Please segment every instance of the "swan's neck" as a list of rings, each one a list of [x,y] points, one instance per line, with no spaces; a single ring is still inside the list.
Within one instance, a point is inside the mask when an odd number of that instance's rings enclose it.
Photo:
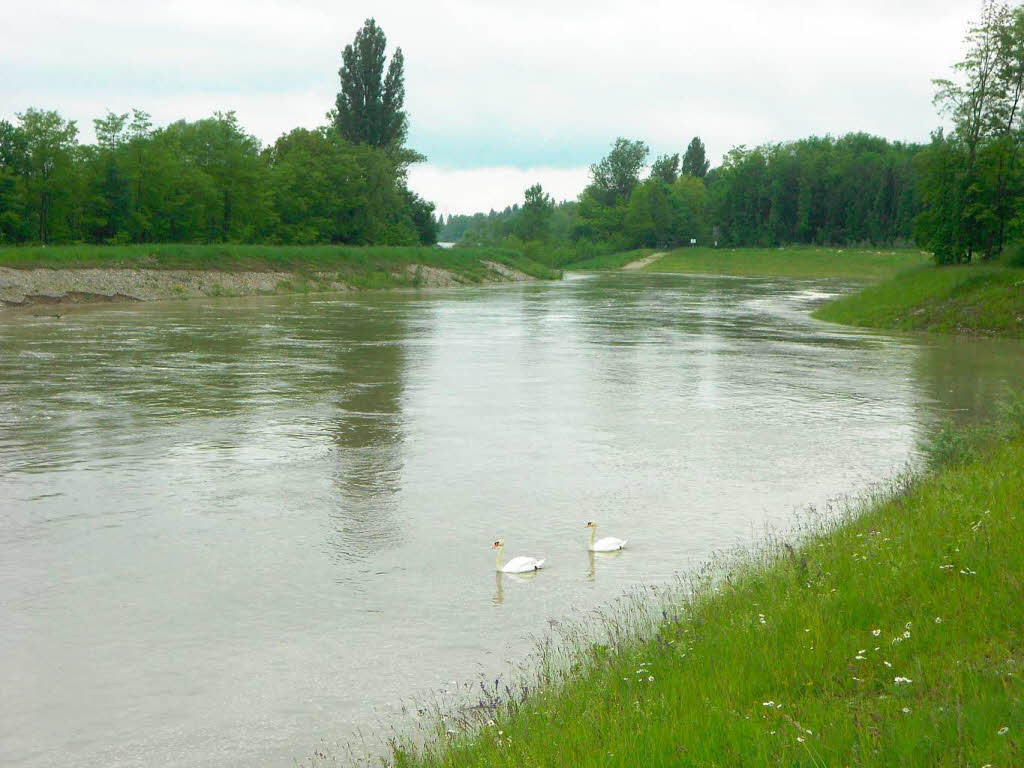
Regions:
[[[596,536],[596,524],[595,526],[591,526],[591,533],[590,542],[592,548],[594,544]]]
[[[496,570],[500,571],[502,567],[502,561],[504,545],[503,545],[498,548],[497,554],[496,565]]]

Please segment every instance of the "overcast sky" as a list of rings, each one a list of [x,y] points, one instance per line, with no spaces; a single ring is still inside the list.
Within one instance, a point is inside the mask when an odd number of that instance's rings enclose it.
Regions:
[[[587,180],[587,166],[601,158],[617,135],[647,140],[654,154],[682,151],[694,134],[703,137],[714,165],[731,146],[862,130],[895,139],[924,140],[936,124],[930,79],[948,74],[949,65],[960,58],[965,27],[981,6],[972,0],[708,0],[701,2],[474,0],[343,2],[336,0],[186,0],[182,2],[0,0],[5,27],[0,54],[0,117],[9,119],[27,106],[54,109],[77,121],[84,141],[93,139],[92,118],[137,107],[150,111],[157,123],[208,116],[215,110],[235,110],[244,126],[267,144],[292,127],[321,125],[337,91],[340,50],[370,15],[405,53],[409,144],[430,158],[411,172],[410,185],[446,213],[485,210],[521,200],[523,188],[539,180],[557,199],[574,198]]]

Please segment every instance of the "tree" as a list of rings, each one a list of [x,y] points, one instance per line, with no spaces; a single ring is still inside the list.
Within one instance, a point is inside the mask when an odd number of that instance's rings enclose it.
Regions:
[[[679,177],[680,158],[678,153],[675,154],[659,156],[651,166],[650,178],[659,180],[666,184],[673,184]]]
[[[631,141],[621,137],[616,139],[609,154],[598,163],[591,166],[592,186],[603,204],[610,205],[628,200],[633,189],[639,182],[639,174],[649,152],[647,144],[640,140]]]
[[[339,70],[341,88],[336,99],[336,110],[330,115],[341,136],[354,143],[363,143],[379,147],[400,147],[404,142],[407,131],[407,114],[403,111],[404,95],[404,58],[400,48],[395,50],[385,75],[384,70],[386,43],[385,35],[372,18],[367,20],[356,35],[353,43],[346,46],[342,54],[342,66]]]
[[[524,203],[519,216],[519,229],[520,235],[525,241],[542,240],[547,238],[554,209],[554,200],[544,191],[538,182],[524,191]]]
[[[929,150],[931,157],[922,167],[921,190],[927,205],[918,227],[922,245],[934,251],[937,261],[971,261],[977,251],[988,260],[1002,251],[1008,231],[1023,196],[1019,159],[1024,136],[1021,113],[1024,106],[1024,8],[1011,9],[1003,3],[985,0],[979,21],[970,26],[966,41],[968,48],[964,59],[954,66],[954,79],[936,80],[936,105],[952,119],[954,130],[941,142],[933,142]],[[953,227],[938,221],[941,215],[952,216]],[[950,201],[957,201],[951,211]]]
[[[709,170],[710,164],[706,157],[705,147],[699,137],[694,137],[688,146],[682,161],[682,173],[700,178],[704,178]]]
[[[18,114],[26,152],[24,173],[29,201],[28,208],[34,220],[35,229],[39,242],[46,243],[54,238],[54,223],[66,210],[69,194],[72,188],[71,180],[74,149],[77,145],[77,128],[74,121],[66,121],[55,111],[30,109]]]
[[[5,120],[0,120],[0,242],[21,242],[28,237],[25,215],[25,205],[24,172],[27,159],[27,146],[23,131]]]

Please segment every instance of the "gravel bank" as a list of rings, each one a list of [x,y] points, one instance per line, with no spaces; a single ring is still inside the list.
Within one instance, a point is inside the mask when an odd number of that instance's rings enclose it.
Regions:
[[[351,290],[351,286],[339,281],[337,273],[315,273],[303,275],[288,272],[173,270],[122,268],[57,269],[16,269],[0,267],[0,311],[43,305],[147,301],[215,296],[243,296],[317,291],[328,292]],[[394,274],[398,287],[447,287],[472,284],[469,280],[447,270],[424,265],[408,265],[405,274]],[[486,282],[499,282],[533,280],[531,276],[497,263],[484,261],[490,272]]]

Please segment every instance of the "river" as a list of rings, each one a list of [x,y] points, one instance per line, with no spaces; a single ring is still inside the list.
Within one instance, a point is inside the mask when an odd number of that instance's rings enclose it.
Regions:
[[[638,584],[659,583],[723,547],[755,541],[766,525],[784,527],[799,508],[861,489],[919,460],[917,442],[940,418],[970,418],[1024,372],[1021,343],[884,335],[810,320],[807,310],[845,285],[837,282],[615,274],[571,277],[563,282],[432,291],[210,300],[103,308],[53,318],[0,316],[0,763],[6,766],[285,766],[387,720],[407,697],[504,669],[506,660],[522,658],[551,618],[576,616]],[[491,541],[505,539],[508,553],[547,557],[547,567],[530,582],[495,576]],[[621,557],[594,560],[586,553],[586,520],[631,542]]]

